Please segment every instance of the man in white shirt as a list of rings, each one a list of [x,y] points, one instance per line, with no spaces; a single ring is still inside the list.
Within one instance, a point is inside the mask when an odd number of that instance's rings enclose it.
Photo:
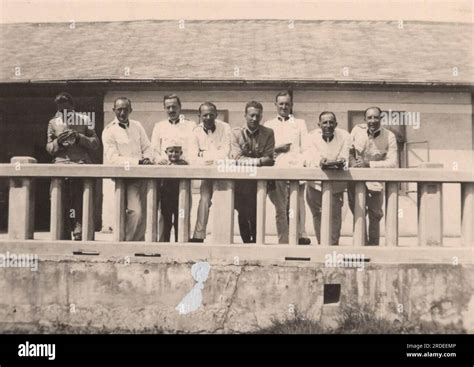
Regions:
[[[181,114],[182,106],[180,99],[176,94],[164,95],[163,102],[164,108],[169,118],[155,123],[152,133],[151,144],[153,152],[153,159],[155,164],[165,164],[169,163],[167,155],[165,151],[166,147],[170,145],[170,142],[178,142],[182,148],[183,153],[181,158],[190,164],[189,149],[193,135],[193,129],[197,126],[195,122],[187,119]],[[161,215],[161,211],[158,211],[158,242],[164,242],[163,219]],[[190,191],[190,208],[192,204],[192,194]]]
[[[349,156],[349,149],[351,141],[351,137],[347,131],[336,128],[337,124],[336,117],[333,112],[323,111],[319,117],[318,128],[309,133],[305,146],[305,166],[310,167],[320,167],[323,169],[343,169],[348,166]],[[342,220],[341,212],[343,204],[343,193],[346,188],[346,182],[333,182],[332,187],[332,214],[331,245],[338,245],[341,230]],[[321,223],[321,207],[322,203],[321,182],[315,181],[307,181],[306,198],[313,216],[313,224],[318,243],[320,243]]]
[[[381,127],[381,116],[382,112],[379,107],[370,107],[365,112],[365,123],[356,125],[351,132],[352,142],[352,146],[350,150],[350,167],[381,168],[393,168],[398,167],[397,141],[394,133],[387,129]],[[383,217],[383,184],[379,182],[367,182],[366,199],[366,208],[369,220],[367,241],[367,245],[372,246],[378,246],[380,235],[380,221]],[[348,188],[349,207],[354,214],[355,198],[355,188],[352,183]]]
[[[145,165],[152,164],[151,158],[153,154],[151,149],[150,142],[143,127],[140,122],[128,119],[132,111],[131,101],[125,97],[120,97],[115,100],[113,110],[116,117],[103,131],[102,138],[104,149],[104,163],[128,166],[135,165]],[[126,180],[126,200],[127,204],[125,226],[125,241],[144,241],[146,221],[146,181],[137,179]]]
[[[154,154],[155,163],[163,162],[168,160],[165,152],[165,148],[168,144],[168,141],[176,141],[176,139],[184,143],[183,147],[183,160],[189,160],[189,148],[191,140],[193,136],[193,129],[197,126],[194,121],[186,119],[184,115],[181,114],[181,102],[178,96],[173,94],[164,97],[163,102],[164,108],[169,118],[155,123],[152,134],[151,143]]]
[[[277,117],[264,123],[264,126],[273,129],[275,136],[275,167],[302,167],[302,146],[307,130],[305,121],[301,119],[297,119],[291,114],[293,106],[292,96],[287,92],[281,92],[277,94],[275,103],[278,113]],[[275,181],[275,190],[270,190],[268,195],[275,207],[276,213],[276,221],[279,243],[289,243],[288,205],[289,201],[288,181]],[[300,184],[299,193],[299,213],[296,214],[299,216],[299,244],[310,244],[310,240],[305,233],[305,214],[304,193],[305,185],[304,182]]]
[[[210,165],[217,164],[219,160],[224,160],[228,157],[230,150],[230,143],[231,129],[228,123],[216,119],[218,115],[216,106],[210,102],[204,102],[199,108],[199,115],[200,123],[193,131],[193,138],[190,145],[190,162],[194,165]],[[200,197],[194,234],[189,242],[203,242],[206,236],[206,231],[213,192],[214,180],[202,180],[200,188]]]

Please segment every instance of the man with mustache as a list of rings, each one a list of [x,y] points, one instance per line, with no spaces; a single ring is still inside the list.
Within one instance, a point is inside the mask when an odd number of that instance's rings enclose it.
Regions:
[[[104,164],[137,165],[151,165],[152,152],[150,142],[144,129],[140,122],[129,119],[129,115],[133,112],[131,101],[126,97],[119,97],[114,102],[114,107],[115,119],[107,125],[103,132],[102,137],[104,148]],[[144,241],[146,225],[146,180],[134,179],[126,180],[126,201],[127,205],[125,223],[125,241]]]
[[[305,146],[305,166],[310,167],[319,167],[323,169],[337,169],[341,170],[347,167],[349,158],[349,149],[351,141],[351,137],[347,131],[337,128],[336,116],[333,112],[325,111],[319,115],[318,128],[309,133]],[[341,229],[342,222],[341,211],[343,204],[343,194],[346,188],[346,182],[332,182],[332,214],[331,245],[338,245]],[[306,199],[313,215],[313,224],[318,243],[320,243],[321,223],[321,209],[322,201],[321,182],[313,181],[307,181]]]
[[[153,159],[155,164],[169,164],[168,157],[165,151],[170,142],[178,140],[182,147],[182,155],[181,159],[185,161],[189,164],[190,156],[189,150],[193,134],[193,129],[197,126],[195,122],[187,119],[181,114],[182,106],[180,99],[176,94],[164,95],[163,101],[163,105],[168,118],[155,123],[152,134],[151,145],[153,152]],[[164,242],[163,219],[161,215],[161,211],[159,211],[158,224],[158,242]],[[192,194],[190,191],[190,208],[192,204]],[[158,187],[162,186],[159,182]]]
[[[365,123],[359,124],[354,127],[351,133],[352,139],[352,147],[350,150],[350,167],[361,168],[393,168],[398,167],[398,162],[397,143],[395,135],[388,129],[381,127],[381,118],[382,112],[379,107],[370,107],[365,112],[364,117]],[[373,246],[379,246],[380,230],[380,221],[383,216],[383,184],[379,182],[366,182],[366,208],[369,220],[368,231],[368,236],[366,236],[366,245]],[[348,196],[350,209],[354,214],[355,198],[355,185],[352,183],[348,185]]]

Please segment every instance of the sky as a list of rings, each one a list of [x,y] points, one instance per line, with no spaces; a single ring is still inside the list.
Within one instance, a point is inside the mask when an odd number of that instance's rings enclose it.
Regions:
[[[186,0],[165,1],[155,0],[10,0],[0,0],[0,23],[15,23],[30,22],[34,23],[51,22],[70,22],[164,19],[283,19],[348,20],[410,20],[473,23],[474,0],[375,0],[334,0],[330,1],[312,0],[216,0],[212,1]]]

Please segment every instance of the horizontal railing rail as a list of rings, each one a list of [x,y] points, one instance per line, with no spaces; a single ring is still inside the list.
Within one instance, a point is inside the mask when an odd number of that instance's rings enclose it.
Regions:
[[[144,179],[147,183],[146,229],[145,242],[157,242],[158,178],[179,178],[179,207],[185,214],[179,216],[178,243],[189,242],[191,180],[214,180],[213,204],[212,209],[215,213],[211,240],[215,244],[229,244],[233,243],[234,213],[234,187],[237,180],[257,180],[257,231],[256,244],[265,244],[265,216],[268,180],[286,180],[290,182],[290,193],[289,208],[291,212],[298,213],[300,181],[322,181],[321,245],[331,246],[332,208],[332,183],[336,181],[355,182],[353,246],[365,246],[366,226],[366,182],[385,182],[385,246],[398,246],[398,221],[399,193],[398,186],[400,182],[416,182],[418,186],[417,210],[418,214],[418,246],[443,246],[443,220],[442,183],[453,183],[461,185],[461,237],[463,246],[474,246],[474,170],[447,170],[435,168],[395,169],[356,168],[339,171],[323,170],[316,168],[293,168],[242,166],[234,166],[227,161],[223,166],[147,166],[117,165],[35,164],[33,159],[25,157],[14,157],[11,164],[0,164],[0,176],[10,180],[9,213],[9,239],[33,239],[34,199],[34,179],[51,177],[51,240],[59,240],[62,231],[63,177],[79,177],[84,178],[82,229],[82,241],[94,240],[93,193],[95,179],[111,178],[115,181],[113,241],[120,242],[125,241],[126,179]],[[289,215],[289,245],[296,245],[298,241],[298,215]]]
[[[306,180],[329,181],[357,181],[412,182],[464,183],[474,182],[474,170],[454,170],[415,168],[353,168],[340,171],[324,170],[317,168],[295,168],[240,166],[232,166],[221,169],[217,166],[164,166],[154,165],[140,166],[87,164],[89,165],[27,164],[0,164],[0,177],[72,177],[95,178],[155,178],[210,179],[225,179],[236,180],[243,179],[266,180]],[[250,172],[229,172],[235,167],[255,169],[254,173]]]

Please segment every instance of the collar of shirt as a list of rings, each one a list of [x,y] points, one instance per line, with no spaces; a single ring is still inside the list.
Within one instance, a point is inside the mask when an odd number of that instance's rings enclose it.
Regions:
[[[118,120],[118,124],[121,128],[126,129],[130,127],[130,123],[128,120],[127,123],[123,123],[119,121]]]
[[[209,134],[209,132],[210,132],[214,133],[216,129],[216,125],[215,123],[212,127],[208,128],[204,126],[206,125],[202,124],[203,131],[207,134]]]
[[[170,119],[168,119],[169,123],[173,125],[177,125],[181,120],[181,119],[179,116],[178,119],[174,120],[174,121]]]
[[[367,135],[370,137],[377,138],[381,133],[381,128],[380,128],[377,130],[372,134],[371,134],[369,129],[367,129]]]
[[[277,119],[282,122],[288,121],[292,119],[293,115],[291,114],[290,113],[286,119],[279,115],[277,115]]]
[[[319,132],[321,137],[324,142],[329,143],[335,138],[336,133],[335,129],[331,137],[330,138],[326,138],[323,134],[322,130],[320,128]]]
[[[248,136],[257,136],[260,130],[260,126],[259,126],[254,130],[253,131],[248,128],[248,125],[247,127],[246,125],[245,130]]]

